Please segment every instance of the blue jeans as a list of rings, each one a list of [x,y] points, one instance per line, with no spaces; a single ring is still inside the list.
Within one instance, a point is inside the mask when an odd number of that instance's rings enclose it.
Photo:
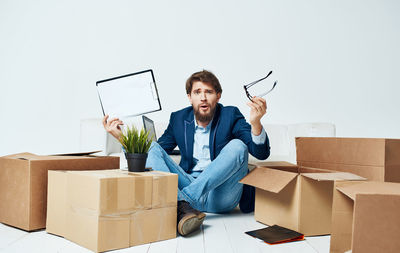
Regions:
[[[248,150],[246,145],[241,140],[235,139],[229,142],[221,151],[217,158],[213,160],[209,166],[200,173],[194,172],[190,174],[186,172],[172,160],[162,147],[158,143],[153,142],[149,151],[147,160],[146,167],[150,167],[155,170],[174,173],[178,174],[178,200],[184,200],[190,203],[192,207],[198,210],[206,212],[219,213],[228,212],[237,206],[240,200],[243,188],[242,184],[238,182],[241,179],[248,173]]]

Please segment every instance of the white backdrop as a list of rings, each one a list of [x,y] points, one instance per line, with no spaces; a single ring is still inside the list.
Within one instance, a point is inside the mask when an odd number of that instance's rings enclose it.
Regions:
[[[204,69],[212,70],[219,78],[223,88],[221,104],[238,106],[247,117],[249,111],[242,86],[274,70],[273,78],[279,81],[277,88],[268,97],[268,115],[263,118],[263,123],[331,122],[337,124],[337,136],[400,138],[399,98],[400,92],[400,2],[395,0],[342,0],[218,1],[173,1],[91,0],[84,1],[24,0],[0,0],[0,155],[26,151],[43,154],[77,151],[79,147],[79,119],[101,117],[102,113],[95,86],[95,81],[152,68],[154,71],[163,110],[148,116],[168,121],[170,113],[189,104],[185,94],[184,83],[191,73]]]

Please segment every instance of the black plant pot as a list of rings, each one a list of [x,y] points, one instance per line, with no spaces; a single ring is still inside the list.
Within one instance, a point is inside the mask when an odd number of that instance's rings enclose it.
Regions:
[[[146,153],[142,154],[136,153],[125,153],[125,156],[127,160],[128,166],[128,170],[131,172],[143,172],[145,171],[145,167],[146,161],[148,154]]]

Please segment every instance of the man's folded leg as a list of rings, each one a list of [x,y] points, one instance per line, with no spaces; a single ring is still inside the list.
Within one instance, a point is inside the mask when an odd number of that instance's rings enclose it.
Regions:
[[[178,189],[182,189],[191,183],[195,179],[185,171],[177,164],[172,159],[158,143],[152,142],[150,149],[148,153],[148,157],[146,163],[146,167],[150,167],[154,170],[159,171],[174,173],[178,175]]]
[[[177,218],[177,230],[180,235],[185,236],[199,229],[203,222],[205,218],[205,214],[191,207],[184,197],[180,190],[191,183],[194,179],[191,175],[187,174],[180,166],[176,164],[159,144],[155,142],[153,142],[149,151],[147,160],[146,167],[150,167],[154,170],[166,172],[174,173],[178,175],[178,195]]]
[[[214,189],[209,192],[204,199],[204,208],[207,212],[218,213],[223,213],[228,212],[235,208],[238,205],[241,198],[243,189],[243,185],[239,182],[247,173],[248,168],[246,164],[226,181],[221,185]]]
[[[242,185],[238,181],[247,174],[248,168],[248,152],[247,147],[241,140],[235,139],[229,142],[221,151],[217,158],[195,179],[187,186],[182,189],[181,192],[184,198],[195,208],[202,211],[213,212],[225,212],[235,207],[240,199],[242,191]],[[218,195],[218,197],[215,201],[219,200],[222,205],[218,207],[212,207],[207,204],[209,196],[208,195],[211,191],[216,189],[221,186],[221,189],[211,194]]]

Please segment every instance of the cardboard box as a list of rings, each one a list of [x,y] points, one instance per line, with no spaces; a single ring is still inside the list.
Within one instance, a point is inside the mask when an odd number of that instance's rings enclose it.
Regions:
[[[373,181],[400,182],[400,150],[400,139],[352,138],[335,138],[297,137],[296,142],[297,164],[301,166],[311,167],[348,172],[359,175]]]
[[[62,236],[65,236],[65,229],[66,225],[65,222],[67,202],[67,182],[66,171],[48,171],[47,211],[46,222],[46,230],[47,232]]]
[[[177,195],[178,175],[156,171],[140,173],[133,173],[116,170],[105,170],[103,171],[49,171],[48,198],[47,232],[62,236],[95,252],[100,252],[128,247],[176,237],[177,213]]]
[[[330,246],[330,252],[335,253],[339,252],[341,253],[350,250],[354,253],[369,253],[375,252],[396,253],[400,251],[400,242],[399,238],[400,232],[400,184],[396,183],[372,182],[338,182],[334,192],[332,222],[332,232]]]
[[[331,234],[331,218],[334,181],[341,180],[363,180],[363,178],[349,173],[337,172],[291,165],[283,162],[281,166],[275,162],[270,167],[268,163],[264,163],[265,167],[257,167],[239,182],[246,184],[251,185],[256,187],[255,205],[255,219],[260,222],[268,225],[272,225],[276,224],[305,234],[306,236]]]
[[[100,157],[87,155],[75,156],[66,155],[50,156],[40,156],[29,153],[21,153],[0,157],[0,202],[2,206],[0,209],[0,222],[29,231],[40,229],[44,228],[46,223],[47,189],[47,174],[48,170],[95,170],[114,169],[119,168],[119,157]]]

